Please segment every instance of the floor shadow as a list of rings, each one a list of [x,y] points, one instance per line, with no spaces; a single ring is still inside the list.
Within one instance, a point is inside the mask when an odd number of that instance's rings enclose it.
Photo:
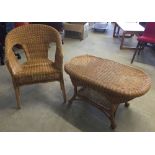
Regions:
[[[35,102],[37,102],[37,100],[40,102],[42,102],[42,104],[46,104],[48,108],[49,108],[60,117],[62,118],[70,124],[77,128],[81,131],[90,132],[110,132],[115,131],[110,128],[110,122],[108,118],[104,115],[105,114],[90,104],[89,102],[81,100],[75,101],[74,102],[71,107],[68,107],[67,104],[63,104],[63,98],[60,90],[59,89],[55,89],[52,93],[51,91],[53,97],[49,96],[48,93],[47,93],[43,91],[42,93],[41,89],[38,89],[34,92],[38,94],[38,97],[34,99],[36,100]],[[70,88],[68,96],[71,96],[73,90]]]

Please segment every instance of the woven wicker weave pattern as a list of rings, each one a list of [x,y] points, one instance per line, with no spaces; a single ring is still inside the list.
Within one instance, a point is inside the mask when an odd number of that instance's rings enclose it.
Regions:
[[[104,93],[106,90],[107,92],[116,94],[122,96],[122,95],[128,97],[137,97],[142,95],[146,93],[149,89],[151,85],[151,81],[147,74],[140,70],[124,65],[118,63],[110,60],[98,58],[94,56],[84,55],[86,56],[81,56],[73,58],[69,63],[65,65],[65,69],[72,77],[77,78],[83,81],[87,84],[91,85],[96,88],[103,89]]]
[[[7,57],[7,56],[14,45],[19,44],[24,48],[26,56],[28,60],[30,59],[47,58],[48,54],[48,51],[49,43],[54,42],[55,42],[57,47],[56,56],[57,57],[61,56],[62,58],[62,49],[60,36],[58,31],[55,29],[51,27],[44,25],[28,24],[30,25],[21,26],[13,30],[9,33],[8,34],[6,38],[6,59]],[[62,65],[62,62],[58,63],[56,63]],[[59,59],[58,60],[59,62]]]
[[[6,39],[6,47],[5,51],[6,55],[6,63],[10,72],[12,76],[14,86],[16,94],[17,100],[17,105],[19,108],[19,100],[17,96],[19,96],[19,86],[27,84],[31,84],[40,82],[59,81],[62,89],[63,90],[64,100],[66,100],[66,98],[63,77],[63,58],[62,49],[61,38],[59,32],[55,29],[49,26],[36,24],[30,24],[28,25],[24,25],[12,30],[7,36]],[[20,64],[15,56],[13,52],[13,47],[17,44],[18,44],[22,46],[24,50],[27,60],[27,62]],[[55,60],[49,60],[48,55],[48,51],[49,45],[52,41],[56,43]]]
[[[138,69],[134,68],[109,60],[100,58],[94,56],[86,55],[82,55],[84,56],[79,56],[74,58],[69,62],[65,64],[65,70],[70,76],[72,83],[74,87],[74,93],[73,97],[69,100],[70,105],[72,104],[73,100],[75,100],[77,96],[81,97],[80,93],[80,90],[78,91],[77,87],[82,87],[82,89],[89,88],[98,92],[106,98],[110,104],[109,106],[108,106],[103,103],[100,103],[90,102],[98,108],[101,109],[110,120],[111,122],[111,126],[113,129],[116,128],[115,117],[116,112],[118,107],[120,103],[124,103],[127,108],[129,105],[128,101],[144,94],[150,89],[151,85],[151,80],[147,74],[146,74],[142,71]],[[86,97],[85,95],[85,98],[90,99]]]

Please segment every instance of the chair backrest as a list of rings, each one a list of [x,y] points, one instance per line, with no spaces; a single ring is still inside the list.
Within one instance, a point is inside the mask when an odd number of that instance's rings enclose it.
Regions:
[[[146,25],[143,35],[144,36],[155,37],[155,22],[148,22]]]
[[[61,39],[58,31],[55,29],[49,26],[40,24],[27,24],[29,25],[24,25],[16,28],[9,32],[6,38],[6,48],[12,48],[13,46],[18,44],[22,46],[26,55],[27,59],[30,60],[28,59],[46,58],[48,57],[48,51],[49,45],[51,42],[55,42],[56,44],[56,48],[60,48],[61,50]],[[8,51],[9,53],[9,50],[5,50]],[[59,51],[58,49],[57,51]]]

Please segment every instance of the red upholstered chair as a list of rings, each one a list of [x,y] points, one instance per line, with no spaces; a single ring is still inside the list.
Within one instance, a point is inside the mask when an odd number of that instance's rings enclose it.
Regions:
[[[155,22],[150,22],[148,23],[147,23],[144,31],[142,35],[137,38],[138,42],[136,49],[132,58],[131,62],[132,64],[134,60],[137,53],[139,54],[141,50],[142,51],[147,43],[155,44]]]
[[[23,25],[29,24],[29,22],[15,22],[15,28]]]

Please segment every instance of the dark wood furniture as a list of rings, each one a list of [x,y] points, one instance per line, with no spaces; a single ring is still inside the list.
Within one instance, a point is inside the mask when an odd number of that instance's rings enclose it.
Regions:
[[[137,38],[138,43],[135,51],[131,60],[131,62],[132,64],[134,60],[136,55],[138,54],[139,55],[141,51],[143,51],[146,45],[147,47],[149,43],[151,45],[155,44],[155,22],[148,22],[142,35]]]
[[[120,38],[121,40],[120,49],[136,49],[136,47],[134,47],[124,46],[124,40],[125,38],[129,38],[133,36],[135,33],[135,35],[139,35],[143,33],[144,29],[145,28],[138,23],[122,22],[116,22],[114,26],[113,35],[114,38]],[[120,28],[123,32],[121,36],[120,34]]]

